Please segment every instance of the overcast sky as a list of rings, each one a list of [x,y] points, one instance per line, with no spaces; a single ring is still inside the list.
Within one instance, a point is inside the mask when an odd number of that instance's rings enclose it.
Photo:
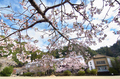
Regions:
[[[118,35],[115,35],[113,32],[117,30],[120,30],[120,27],[116,24],[113,22],[112,21],[109,25],[109,28],[105,29],[104,32],[105,33],[107,34],[107,38],[100,43],[98,42],[97,43],[97,45],[93,46],[95,45],[90,46],[91,49],[95,50],[101,47],[105,47],[106,46],[110,47],[112,45],[117,42],[118,38]],[[41,36],[39,35],[43,33],[39,32],[35,32],[32,30],[28,30],[29,35],[34,37],[34,39],[38,39],[39,41],[36,45],[40,47],[42,51],[43,50],[44,50],[46,45],[48,44],[47,39],[48,41],[48,35],[47,37],[46,35],[44,40],[37,36]],[[17,11],[22,11],[22,7],[20,6],[19,1],[22,1],[20,0],[0,0],[0,7],[4,7],[10,5],[11,3],[12,8]],[[94,18],[94,23],[99,23],[102,18],[104,18],[105,14],[109,8],[110,7],[106,7],[102,12],[102,14],[94,16],[95,20]],[[107,17],[107,19],[111,20],[111,18],[117,14],[117,11],[113,11],[119,6],[114,7],[116,8],[111,9]],[[55,0],[43,0],[43,4],[44,3],[47,5],[53,5],[53,3]],[[94,3],[96,4],[93,6],[96,6],[100,8],[102,7],[102,5],[101,7],[102,3],[101,1],[103,0],[96,0]],[[75,3],[79,3],[80,0],[71,0]],[[42,24],[41,29],[45,28],[46,25],[44,24]],[[70,9],[68,5],[67,4],[66,7],[68,7],[68,12]],[[60,2],[60,0],[56,0],[56,1]],[[98,39],[93,39],[96,40],[97,42],[97,40]],[[3,11],[2,9],[1,12]],[[71,22],[72,24],[72,19]],[[89,8],[89,5],[88,6]]]

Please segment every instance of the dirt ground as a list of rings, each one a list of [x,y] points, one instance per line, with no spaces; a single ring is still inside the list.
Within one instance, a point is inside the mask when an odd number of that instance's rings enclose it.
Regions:
[[[56,76],[58,77],[54,76],[50,76],[40,77],[21,77],[17,76],[15,77],[0,77],[0,79],[120,79],[120,76]]]

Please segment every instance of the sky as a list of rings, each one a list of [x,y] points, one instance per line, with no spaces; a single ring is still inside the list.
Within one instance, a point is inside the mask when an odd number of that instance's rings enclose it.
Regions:
[[[98,39],[94,39],[97,43],[97,45],[88,46],[92,49],[95,50],[96,50],[100,48],[100,47],[104,47],[106,46],[110,47],[111,46],[115,43],[117,42],[119,35],[115,35],[113,32],[117,30],[120,30],[119,24],[118,26],[116,23],[112,22],[109,24],[109,28],[105,29],[104,32],[105,34],[106,32],[107,36],[100,44],[97,40]],[[47,41],[49,38],[48,34],[47,36],[46,34],[44,39],[41,39],[40,35],[44,34],[42,33],[44,32],[34,32],[33,30],[29,29],[28,32],[29,35],[33,37],[35,38],[33,39],[38,39],[39,41],[36,45],[40,47],[43,52],[45,50],[48,43]],[[22,0],[0,0],[0,7],[5,7],[9,5],[11,5],[14,11],[21,11],[19,12],[23,11],[23,9],[21,5],[19,4],[20,3],[18,2]],[[100,20],[104,18],[105,16],[105,14],[109,8],[110,7],[105,7],[101,14],[99,15],[95,15],[94,18],[93,22],[96,23],[100,23]],[[111,9],[109,12],[108,16],[105,18],[108,19],[110,22],[111,20],[112,18],[113,20],[113,15],[114,17],[117,13],[118,12],[114,10],[117,9],[118,6],[115,6],[117,7]],[[44,4],[49,6],[54,4],[54,2],[55,0],[43,0],[43,2]],[[95,6],[96,6],[100,8],[102,7],[102,3],[101,1],[103,0],[95,0],[94,4],[95,3],[94,7]],[[39,29],[45,29],[48,24],[43,23],[42,25],[41,23],[41,28]],[[75,3],[79,3],[81,1],[79,0],[70,0]],[[67,11],[71,11],[71,8],[70,10],[69,5],[67,5],[65,6],[69,8],[68,9]],[[74,20],[70,20],[69,22],[68,20],[68,23],[72,23],[73,21]],[[56,0],[56,4],[57,3],[61,1],[62,0]],[[3,18],[4,20],[5,21],[9,23],[5,18]],[[4,12],[4,11],[0,9],[0,12]],[[73,35],[75,34],[71,35],[71,38]],[[38,1],[40,0],[35,0]],[[7,10],[6,13],[8,12]],[[37,24],[36,26],[38,26]],[[89,5],[88,6],[89,8]]]

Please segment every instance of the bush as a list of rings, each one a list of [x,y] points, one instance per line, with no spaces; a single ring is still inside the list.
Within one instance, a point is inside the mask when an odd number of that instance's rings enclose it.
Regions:
[[[46,74],[43,72],[37,72],[37,76],[44,76]]]
[[[6,66],[3,70],[3,71],[0,72],[0,75],[3,76],[10,76],[13,71],[13,67],[11,66],[7,67]]]
[[[37,76],[41,76],[41,72],[37,72]]]
[[[63,72],[63,75],[66,76],[70,76],[71,74],[72,73],[68,70],[67,70]]]
[[[110,73],[118,74],[118,71],[113,68],[110,67],[109,70]]]
[[[93,75],[96,75],[97,73],[97,69],[93,69],[89,72]]]
[[[48,71],[47,69],[47,75],[51,75],[54,74],[54,70],[53,69],[49,69]]]
[[[41,76],[44,76],[45,74],[45,72],[41,72]]]
[[[2,63],[0,63],[0,69],[2,67]]]
[[[89,67],[86,71],[87,74],[90,74],[91,72],[89,69]]]
[[[78,76],[85,75],[85,71],[78,71]]]
[[[28,72],[27,73],[23,73],[23,76],[33,76],[34,74],[35,73]]]

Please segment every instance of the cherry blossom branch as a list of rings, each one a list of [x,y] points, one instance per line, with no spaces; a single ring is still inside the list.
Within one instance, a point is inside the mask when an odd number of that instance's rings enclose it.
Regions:
[[[7,7],[0,7],[0,9],[8,8],[12,7],[8,5]]]
[[[62,5],[63,5],[68,2],[68,0],[64,0],[66,1],[62,2],[59,4],[49,7],[45,9],[44,14],[45,16],[45,13],[50,9],[54,9],[52,8],[58,7]]]
[[[42,1],[40,0],[41,4],[46,8],[46,7]]]
[[[120,6],[120,2],[118,0],[114,0],[119,4]]]
[[[18,32],[28,29],[32,27],[38,23],[46,22],[44,19],[42,20],[37,21],[29,26],[30,27],[23,28],[14,32],[10,34],[4,38],[0,40],[0,41],[4,40],[9,37]]]
[[[50,52],[50,50],[55,43],[60,39],[58,38],[62,38],[61,37],[60,35],[51,45],[49,49]]]
[[[64,38],[68,41],[71,41],[66,37],[59,31],[58,31],[56,27],[55,28],[51,21],[49,21],[42,11],[35,2],[34,0],[29,0],[29,1],[34,8],[38,11],[38,13],[42,14],[41,15],[46,21],[47,22],[52,26],[54,30],[55,30]],[[65,0],[68,2],[70,0]]]
[[[110,6],[103,20],[105,19],[108,14],[109,10],[110,12],[111,7],[112,6]]]
[[[72,2],[67,2],[72,6],[72,9],[73,7],[75,11],[79,13],[79,14],[83,16],[83,18],[91,24],[93,24],[88,20],[89,19],[85,16],[74,7],[74,4],[70,3]]]

